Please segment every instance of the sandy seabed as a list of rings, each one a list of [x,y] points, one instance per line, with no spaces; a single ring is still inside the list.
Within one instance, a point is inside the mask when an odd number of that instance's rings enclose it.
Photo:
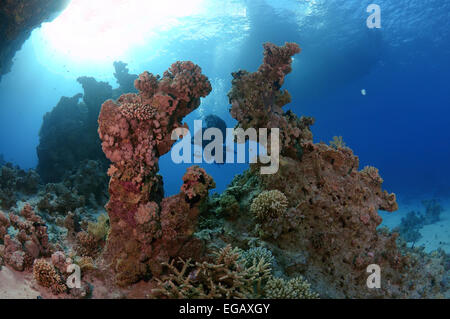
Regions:
[[[432,224],[423,226],[420,230],[421,238],[414,245],[415,247],[424,246],[427,253],[431,252],[440,248],[444,250],[448,254],[450,254],[450,199],[440,202],[444,210],[440,213],[440,221]],[[406,216],[408,212],[414,211],[417,212],[424,212],[424,208],[420,201],[418,201],[403,203],[399,200],[399,210],[393,213],[379,212],[383,219],[382,225],[386,226],[392,229],[396,227],[400,224],[402,218]],[[408,243],[408,246],[411,247],[412,243]]]
[[[40,292],[32,288],[32,273],[18,272],[13,270],[5,266],[0,269],[0,299],[36,299],[40,296]]]

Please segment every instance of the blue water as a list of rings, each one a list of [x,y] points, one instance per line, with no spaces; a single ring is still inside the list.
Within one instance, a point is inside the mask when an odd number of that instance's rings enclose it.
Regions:
[[[104,59],[89,58],[89,49],[84,50],[82,60],[69,50],[65,52],[53,47],[43,29],[36,29],[15,57],[12,71],[3,77],[0,83],[0,151],[7,160],[26,168],[34,168],[37,164],[36,148],[43,115],[54,107],[62,96],[71,96],[83,91],[75,78],[85,75],[107,82],[116,87],[112,63],[115,59],[127,62],[131,73],[138,74],[145,70],[161,74],[176,60],[191,60],[200,65],[214,87],[211,95],[204,99],[200,108],[185,119],[190,126],[195,118],[212,113],[221,116],[231,128],[235,123],[228,112],[229,105],[226,95],[231,86],[231,72],[243,68],[253,72],[262,61],[262,43],[268,41],[281,45],[286,41],[296,41],[302,48],[303,52],[295,57],[292,73],[287,78],[285,85],[294,100],[288,107],[298,114],[316,117],[316,123],[312,128],[315,140],[328,142],[336,135],[342,135],[346,143],[360,158],[361,166],[370,165],[378,167],[385,182],[384,187],[404,198],[424,195],[450,197],[450,26],[450,2],[439,0],[420,1],[416,0],[377,1],[343,0],[330,1],[258,0],[239,1],[205,0],[188,16],[177,16],[167,25],[158,25],[151,34],[143,35],[143,40],[128,47],[115,55],[105,48]],[[174,165],[167,154],[161,161],[161,172],[164,177],[166,194],[178,193],[182,177],[187,165]],[[248,165],[204,165],[217,182],[217,191],[222,191],[237,173],[242,172]],[[366,25],[366,7],[373,2],[381,6],[382,28],[369,30]],[[118,36],[116,40],[119,46],[125,39]],[[137,26],[136,33],[143,32]],[[364,88],[368,94],[360,94]]]

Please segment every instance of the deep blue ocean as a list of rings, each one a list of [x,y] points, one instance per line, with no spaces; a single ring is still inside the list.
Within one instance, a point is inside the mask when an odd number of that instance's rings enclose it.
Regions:
[[[236,124],[229,114],[229,103],[226,95],[231,87],[231,73],[240,69],[254,71],[262,61],[262,43],[269,41],[278,45],[293,41],[300,45],[303,52],[295,57],[292,73],[286,79],[285,87],[292,94],[292,103],[286,106],[297,114],[315,117],[316,123],[312,128],[315,141],[329,142],[333,136],[342,136],[347,145],[359,156],[361,166],[370,165],[377,167],[385,181],[384,188],[397,194],[400,199],[431,197],[450,198],[450,2],[441,0],[310,0],[206,0],[186,1],[183,7],[174,6],[169,0],[166,5],[152,8],[157,2],[149,1],[147,10],[117,12],[111,1],[100,1],[91,14],[83,16],[83,6],[88,2],[74,0],[59,17],[35,30],[15,57],[12,69],[0,82],[0,152],[6,160],[28,170],[37,166],[36,146],[40,143],[38,135],[44,114],[52,110],[62,96],[70,97],[83,91],[76,79],[80,76],[91,76],[117,87],[113,74],[113,62],[120,60],[127,63],[131,73],[138,74],[146,70],[160,75],[176,60],[190,60],[199,65],[211,81],[213,92],[203,100],[200,108],[185,119],[191,127],[193,120],[212,113],[223,118],[230,128]],[[178,193],[187,165],[175,165],[168,154],[160,161],[160,170],[164,178],[166,195]],[[203,165],[216,182],[218,192],[223,191],[234,176],[247,168],[247,164]],[[369,14],[366,9],[373,2],[381,7],[381,28],[369,29],[365,23]]]

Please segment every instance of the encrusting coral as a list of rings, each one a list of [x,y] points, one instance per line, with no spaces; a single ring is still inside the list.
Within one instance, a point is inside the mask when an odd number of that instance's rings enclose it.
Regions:
[[[260,164],[251,164],[249,170],[237,176],[223,194],[207,195],[215,185],[213,179],[199,165],[187,168],[179,194],[164,198],[162,177],[158,173],[158,158],[169,152],[179,132],[172,134],[175,128],[187,128],[181,120],[200,105],[200,98],[209,94],[211,86],[199,67],[191,62],[176,62],[160,77],[144,71],[135,82],[138,94],[126,94],[103,103],[98,120],[98,131],[105,155],[112,163],[108,171],[110,177],[108,211],[93,223],[84,208],[89,202],[101,204],[105,197],[101,181],[94,187],[82,176],[101,171],[101,162],[85,161],[59,184],[47,184],[44,190],[56,196],[41,195],[36,201],[38,217],[29,204],[8,214],[0,212],[0,263],[19,271],[33,269],[36,282],[57,294],[67,291],[64,281],[69,263],[81,266],[83,290],[70,289],[65,297],[89,297],[91,289],[90,281],[107,285],[111,282],[126,288],[109,286],[112,296],[134,297],[138,294],[167,298],[315,298],[320,297],[349,298],[415,298],[448,296],[449,257],[442,251],[428,254],[418,248],[410,249],[396,234],[379,227],[381,220],[377,210],[396,211],[396,196],[383,191],[379,170],[369,165],[360,171],[358,158],[338,137],[331,145],[313,142],[310,126],[313,120],[282,109],[290,100],[289,92],[281,89],[286,75],[291,71],[292,56],[301,51],[295,43],[289,43],[281,47],[266,43],[263,63],[256,72],[239,71],[234,74],[230,93],[231,113],[241,128],[279,128],[281,140],[279,171],[270,175],[260,174]],[[369,264],[378,264],[382,270],[381,289],[368,289],[366,283]],[[425,202],[427,222],[438,221],[441,208],[436,201]],[[84,103],[95,106],[100,100],[87,89]],[[132,78],[123,64],[116,64],[125,84]],[[2,173],[2,182],[10,190],[8,177],[12,171],[9,166]],[[51,229],[65,226],[69,232],[51,231],[52,245],[49,240],[46,221]],[[9,207],[23,205],[15,200],[4,202],[0,203]],[[142,280],[136,287],[149,287],[146,291],[129,286]],[[86,85],[95,83],[86,78],[81,81]],[[79,95],[71,105],[78,108]],[[94,179],[102,174],[91,174]]]
[[[275,258],[273,255],[271,251],[266,248],[262,247],[254,247],[242,252],[241,253],[241,259],[240,259],[242,263],[245,267],[251,267],[251,265],[257,264],[262,259],[265,263],[269,264],[272,269],[273,267],[275,262]]]
[[[182,118],[200,106],[200,98],[208,95],[212,88],[206,76],[201,73],[201,68],[190,61],[174,63],[162,78],[147,72],[142,73],[134,83],[140,94],[123,94],[116,102],[109,100],[102,105],[98,121],[99,125],[98,131],[106,157],[112,162],[108,172],[111,178],[109,185],[110,200],[106,207],[109,215],[111,227],[104,256],[110,263],[116,275],[117,284],[126,285],[161,271],[161,262],[168,261],[170,257],[181,256],[185,257],[198,255],[201,251],[201,242],[192,237],[195,228],[198,212],[198,203],[207,195],[209,189],[215,187],[214,183],[204,170],[198,167],[189,168],[183,179],[184,183],[178,195],[163,199],[162,179],[158,174],[158,158],[167,153],[175,142],[172,138],[173,129],[182,127]]]
[[[346,147],[346,143],[343,141],[343,137],[341,136],[334,136],[332,141],[329,142],[330,146],[336,149],[342,148]]]
[[[233,73],[232,88],[228,94],[231,106],[230,113],[238,122],[237,126],[244,129],[253,128],[280,128],[280,146],[282,154],[288,156],[296,158],[301,156],[300,144],[304,141],[311,140],[312,136],[309,127],[315,121],[311,118],[305,117],[298,118],[292,111],[285,112],[281,109],[292,100],[288,90],[280,90],[286,75],[292,71],[291,62],[291,57],[301,51],[298,45],[294,43],[287,43],[282,48],[271,43],[264,43],[264,58],[263,63],[256,72],[250,73],[243,70]]]
[[[24,171],[17,166],[14,167],[11,163],[0,164],[0,208],[5,209],[9,209],[16,205],[16,203],[22,195],[29,195],[33,194],[38,190],[39,182],[39,175],[33,170]]]

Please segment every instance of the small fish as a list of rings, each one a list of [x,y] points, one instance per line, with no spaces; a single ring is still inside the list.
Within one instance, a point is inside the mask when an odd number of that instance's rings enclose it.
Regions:
[[[365,89],[362,89],[361,92],[362,95],[365,96],[367,95],[365,94],[367,94]]]

